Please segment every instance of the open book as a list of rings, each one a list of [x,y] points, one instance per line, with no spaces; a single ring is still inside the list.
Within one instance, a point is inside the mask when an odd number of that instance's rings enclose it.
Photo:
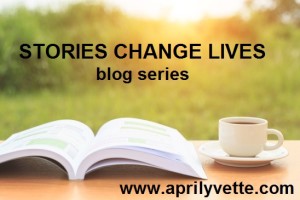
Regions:
[[[144,120],[132,118],[120,118],[109,121],[101,127],[95,136],[90,128],[81,122],[73,120],[60,120],[48,123],[14,134],[5,141],[0,144],[0,163],[19,158],[31,156],[46,158],[55,162],[66,171],[70,180],[83,180],[86,174],[103,167],[115,165],[143,165],[162,169],[194,177],[206,179],[206,175],[197,156],[196,152],[192,144],[185,140],[183,136],[175,129],[156,123]]]

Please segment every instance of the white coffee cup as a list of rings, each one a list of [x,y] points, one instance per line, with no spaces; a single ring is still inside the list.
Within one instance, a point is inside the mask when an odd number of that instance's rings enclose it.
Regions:
[[[268,121],[264,119],[260,118],[250,117],[227,117],[219,120],[219,141],[221,146],[223,150],[231,156],[244,157],[251,157],[255,156],[264,150],[273,150],[278,148],[282,145],[284,140],[283,136],[281,132],[275,129],[268,129]],[[271,134],[276,135],[278,139],[276,145],[271,145],[267,144],[267,136]]]

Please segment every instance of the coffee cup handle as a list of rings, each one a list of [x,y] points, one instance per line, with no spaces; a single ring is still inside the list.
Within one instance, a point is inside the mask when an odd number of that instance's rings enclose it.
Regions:
[[[283,143],[284,139],[283,134],[279,131],[275,129],[268,129],[267,132],[268,135],[276,135],[278,139],[277,143],[274,145],[269,145],[265,144],[264,146],[264,150],[273,150],[279,148]]]

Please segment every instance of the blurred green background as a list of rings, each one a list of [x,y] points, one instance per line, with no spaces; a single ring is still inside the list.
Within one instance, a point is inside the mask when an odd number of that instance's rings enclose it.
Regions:
[[[135,117],[155,121],[176,128],[188,139],[217,139],[218,119],[227,116],[254,116],[268,119],[270,127],[281,130],[286,139],[300,139],[300,10],[300,2],[293,0],[270,0],[272,6],[256,7],[254,1],[247,0],[243,13],[221,18],[207,16],[197,21],[181,23],[171,22],[165,19],[151,19],[134,17],[115,9],[108,9],[104,3],[82,3],[72,4],[60,10],[39,10],[22,7],[0,11],[0,139],[5,139],[13,133],[53,120],[69,118],[84,122],[96,132],[101,125],[111,119],[121,117]],[[119,43],[147,44],[151,43],[155,44],[200,43],[204,46],[212,42],[216,46],[222,43],[261,43],[265,45],[266,58],[261,59],[233,59],[217,60],[201,59],[165,59],[161,60],[149,59],[144,60],[130,59],[119,60],[111,56],[101,60],[97,59],[90,60],[50,59],[43,55],[41,59],[32,58],[26,60],[19,58],[21,43],[53,43],[57,44],[68,43],[74,44],[81,43],[105,43],[109,48]],[[135,79],[129,84],[125,84],[121,81],[96,81],[96,67],[109,67],[120,70],[151,70],[155,69],[188,70],[190,79],[183,81],[139,81]]]

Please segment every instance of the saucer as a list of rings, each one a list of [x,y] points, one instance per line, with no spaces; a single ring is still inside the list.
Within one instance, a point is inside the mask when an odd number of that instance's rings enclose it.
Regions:
[[[264,166],[270,164],[271,161],[285,157],[288,155],[288,151],[283,147],[281,147],[277,149],[269,151],[264,151],[260,153],[254,157],[232,157],[223,151],[218,141],[214,141],[212,142],[208,142],[200,146],[199,149],[200,153],[209,157],[213,159],[218,163],[223,165],[235,167],[257,167]]]

